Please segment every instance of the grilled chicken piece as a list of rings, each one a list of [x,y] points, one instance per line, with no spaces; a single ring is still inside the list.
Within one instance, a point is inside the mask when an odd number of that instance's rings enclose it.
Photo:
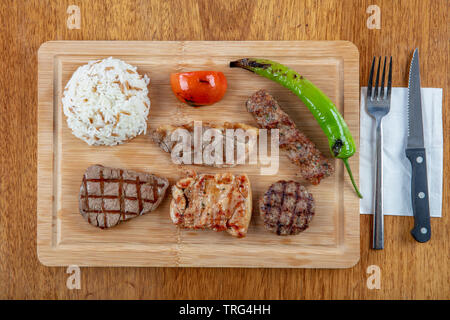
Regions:
[[[192,229],[211,229],[217,231],[227,231],[232,235],[238,237],[243,237],[246,235],[252,212],[252,196],[250,182],[247,175],[235,175],[227,173],[213,175],[209,174],[198,174],[191,172],[188,176],[178,181],[172,188],[172,192],[173,198],[170,207],[170,215],[174,224],[180,227]]]
[[[152,174],[143,173],[115,168],[111,168],[100,165],[92,165],[85,171],[80,189],[79,200],[79,209],[82,216],[91,224],[97,227],[104,228],[109,228],[118,224],[122,221],[128,220],[152,211],[156,209],[162,200],[169,185],[168,180]]]
[[[280,235],[292,235],[297,234],[307,229],[314,215],[315,209],[315,204],[311,193],[308,192],[304,186],[297,182],[280,180],[270,186],[268,190],[260,200],[260,213],[264,221],[265,228]]]
[[[250,97],[246,103],[247,109],[254,117],[260,127],[268,129],[279,129],[279,133],[280,139],[279,144],[281,149],[287,151],[288,158],[295,164],[300,167],[300,173],[303,178],[313,184],[319,184],[321,179],[332,174],[334,169],[329,159],[323,156],[311,140],[306,137],[296,126],[292,120],[281,108],[275,99],[264,90],[259,90]]]
[[[258,128],[241,123],[233,123],[225,122],[221,125],[203,122],[201,135],[208,129],[216,129],[222,132],[224,148],[222,153],[223,157],[222,164],[218,164],[214,163],[210,164],[203,163],[203,165],[207,165],[215,167],[234,167],[238,161],[237,153],[239,141],[233,137],[231,142],[226,136],[226,129],[232,129],[236,130],[241,129],[245,132],[247,131],[257,138],[258,132]],[[189,123],[181,126],[163,125],[154,130],[150,130],[150,135],[154,142],[155,142],[166,152],[171,153],[175,146],[179,142],[170,140],[173,132],[178,129],[186,129],[191,136],[191,140],[192,144],[189,159],[191,159],[189,164],[194,164],[194,122]],[[228,143],[233,143],[235,152],[234,157],[234,164],[226,163],[226,150],[225,148]],[[256,139],[255,144],[245,143],[245,153],[243,163],[248,157],[249,152],[254,146],[256,149]],[[211,143],[209,141],[203,141],[202,148],[202,152],[204,151],[206,146]]]

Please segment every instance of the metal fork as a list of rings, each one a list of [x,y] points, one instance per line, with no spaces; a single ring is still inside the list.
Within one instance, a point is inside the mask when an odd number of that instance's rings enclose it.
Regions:
[[[374,56],[368,81],[367,96],[367,111],[376,121],[376,172],[375,195],[375,201],[374,205],[375,209],[373,223],[373,249],[384,249],[384,228],[383,205],[383,201],[382,160],[383,141],[382,128],[382,118],[390,111],[391,93],[392,65],[392,57],[390,57],[388,76],[387,90],[386,95],[384,91],[386,62],[387,58],[386,56],[384,60],[383,71],[381,79],[381,88],[378,87],[381,61],[381,57],[379,57],[375,85],[372,95],[372,83],[376,58]]]

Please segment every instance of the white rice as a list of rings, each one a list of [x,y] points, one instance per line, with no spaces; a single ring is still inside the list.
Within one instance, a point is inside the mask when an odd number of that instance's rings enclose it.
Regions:
[[[74,73],[65,88],[62,101],[64,113],[67,117],[67,123],[73,134],[91,145],[113,145],[120,144],[147,131],[147,119],[150,108],[150,102],[147,85],[151,82],[146,75],[142,76],[137,73],[136,68],[121,60],[110,57],[106,59],[91,62],[78,68]]]

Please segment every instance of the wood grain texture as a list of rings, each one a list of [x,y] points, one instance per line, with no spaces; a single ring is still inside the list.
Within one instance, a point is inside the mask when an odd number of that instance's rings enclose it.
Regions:
[[[278,1],[109,1],[76,1],[82,12],[81,30],[68,30],[66,26],[66,9],[73,1],[0,1],[1,41],[0,78],[0,171],[0,298],[47,298],[56,299],[123,298],[160,299],[168,298],[203,299],[207,298],[340,299],[412,299],[449,298],[449,203],[450,179],[444,179],[443,198],[443,219],[432,219],[433,239],[425,244],[417,244],[409,234],[413,218],[388,216],[385,220],[386,243],[383,251],[370,251],[371,216],[361,216],[361,260],[355,267],[345,270],[308,269],[162,268],[82,268],[82,289],[69,291],[66,287],[66,268],[42,266],[36,256],[37,127],[37,48],[47,40],[348,40],[354,42],[360,52],[360,83],[365,86],[372,56],[392,54],[395,64],[393,86],[406,86],[409,60],[415,46],[421,49],[421,75],[423,87],[444,87],[443,114],[444,136],[444,177],[450,175],[450,113],[448,107],[449,28],[449,2],[440,0]],[[382,14],[380,31],[366,28],[367,6],[377,4]],[[368,290],[366,268],[377,264],[381,269],[381,290]]]
[[[202,166],[180,166],[172,163],[169,156],[145,134],[119,146],[109,147],[90,146],[73,135],[62,112],[62,96],[65,85],[78,67],[91,61],[110,56],[122,59],[138,68],[138,72],[149,75],[151,107],[148,124],[154,129],[162,125],[182,125],[196,120],[221,124],[225,121],[257,125],[251,115],[245,111],[245,102],[256,90],[265,89],[275,97],[282,107],[325,155],[329,154],[328,140],[307,108],[292,92],[271,81],[242,70],[229,68],[229,61],[248,56],[269,57],[299,71],[327,94],[344,116],[355,140],[359,142],[359,52],[351,42],[344,41],[91,41],[49,41],[40,46],[38,57],[38,203],[37,249],[40,261],[49,266],[134,266],[269,267],[342,268],[354,266],[359,259],[359,199],[353,190],[342,162],[334,160],[335,173],[316,186],[307,186],[315,200],[315,216],[309,228],[299,236],[281,237],[266,231],[259,216],[258,202],[271,184],[279,180],[299,180],[297,167],[281,151],[277,173],[268,175],[261,174],[262,165],[243,165],[220,169]],[[109,230],[100,230],[83,221],[78,208],[79,181],[87,167],[97,163],[111,167],[117,167],[152,173],[168,178],[173,183],[182,178],[184,169],[192,169],[204,173],[230,172],[234,174],[248,173],[252,188],[253,200],[253,217],[246,237],[242,239],[231,238],[227,233],[204,231],[181,230],[172,225],[169,216],[169,205],[172,198],[169,194],[155,211]],[[227,94],[219,103],[203,108],[192,108],[178,101],[170,89],[169,73],[193,70],[218,70],[226,74],[228,85]],[[359,158],[357,154],[348,160],[358,181]]]

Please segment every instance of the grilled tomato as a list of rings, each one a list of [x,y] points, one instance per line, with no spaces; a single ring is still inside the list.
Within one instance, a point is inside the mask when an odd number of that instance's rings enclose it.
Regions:
[[[171,74],[171,86],[174,93],[179,100],[192,106],[201,106],[213,104],[221,100],[225,93],[227,88],[227,81],[225,76],[222,72],[210,71],[196,71],[192,72],[175,73]]]

